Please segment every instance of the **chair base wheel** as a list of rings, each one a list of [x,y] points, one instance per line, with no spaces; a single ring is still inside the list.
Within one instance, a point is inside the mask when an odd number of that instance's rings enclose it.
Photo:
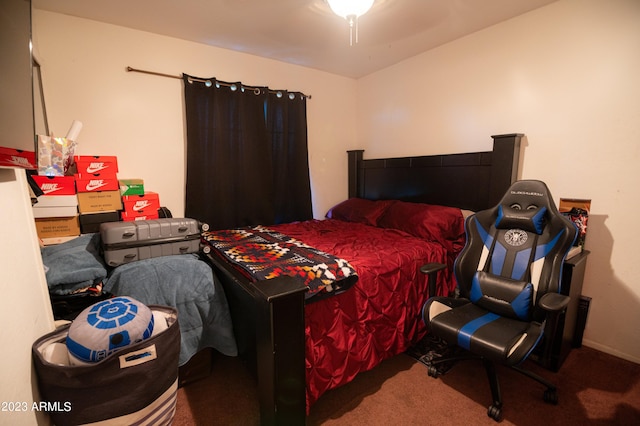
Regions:
[[[557,391],[556,389],[548,388],[544,393],[543,398],[544,402],[549,403],[547,404],[557,405],[558,403],[558,396]]]
[[[428,368],[428,375],[431,377],[437,378],[438,377],[440,373],[437,368],[433,365],[429,365]]]
[[[497,422],[499,422],[501,419],[502,414],[501,407],[495,404],[489,406],[487,413],[488,416]]]

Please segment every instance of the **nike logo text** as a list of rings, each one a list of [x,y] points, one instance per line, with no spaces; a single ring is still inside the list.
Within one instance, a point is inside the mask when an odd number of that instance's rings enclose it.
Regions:
[[[108,184],[102,180],[90,180],[88,184],[86,186],[86,190],[89,191],[93,191],[97,189],[106,185]]]
[[[93,162],[89,164],[90,165],[86,168],[86,172],[90,174],[94,174],[99,172],[104,169],[109,168],[102,162]]]
[[[151,204],[149,201],[145,200],[141,201],[138,201],[133,207],[133,211],[137,211],[136,212],[144,209],[145,208],[150,206]]]
[[[40,189],[42,190],[45,195],[63,189],[62,187],[59,187],[57,183],[45,183],[43,184],[42,184]]]

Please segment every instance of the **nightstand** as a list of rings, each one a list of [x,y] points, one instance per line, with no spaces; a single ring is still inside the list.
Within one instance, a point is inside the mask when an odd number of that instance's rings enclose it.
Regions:
[[[573,347],[580,347],[586,318],[586,310],[588,310],[588,298],[582,297],[582,288],[586,265],[589,251],[585,250],[564,262],[562,274],[562,286],[561,293],[570,297],[570,301],[565,313],[560,315],[557,332],[550,341],[549,334],[545,335],[545,341],[538,346],[530,358],[551,371],[558,371]],[[552,345],[548,359],[544,359],[543,355],[547,344]]]

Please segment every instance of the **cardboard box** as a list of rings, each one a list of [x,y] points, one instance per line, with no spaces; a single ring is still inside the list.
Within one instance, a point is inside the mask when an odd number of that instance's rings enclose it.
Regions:
[[[123,196],[122,199],[124,208],[124,212],[128,218],[139,216],[144,216],[157,215],[160,207],[159,196],[156,192],[147,192],[142,195],[135,195]]]
[[[34,218],[48,218],[69,217],[78,214],[77,206],[69,207],[71,206],[59,206],[57,207],[47,207],[33,208],[33,214]]]
[[[35,155],[35,151],[27,151],[4,147],[0,147],[0,166],[13,167],[20,167],[28,169],[36,169],[37,167]]]
[[[47,246],[50,245],[56,245],[64,243],[72,240],[78,237],[78,236],[73,235],[75,236],[56,237],[46,238],[42,238],[40,239],[43,245]]]
[[[103,191],[119,191],[120,187],[116,175],[108,174],[95,174],[91,175],[84,173],[86,174],[76,174],[75,178],[77,193]]]
[[[46,196],[61,196],[76,195],[75,177],[71,176],[52,176],[32,175],[33,179]]]
[[[101,223],[112,222],[116,222],[120,221],[120,215],[118,211],[112,211],[108,212],[88,213],[79,215],[80,229],[82,234],[91,233],[95,233],[99,232]]]
[[[38,237],[42,239],[58,237],[76,236],[80,235],[80,231],[78,219],[78,215],[74,215],[76,216],[52,218],[41,218],[35,219],[36,228]]]
[[[122,219],[122,221],[129,221],[148,220],[152,220],[159,219],[159,215],[158,213],[144,214],[143,215],[136,213],[128,213],[124,210],[121,215]]]
[[[44,195],[37,197],[37,203],[33,205],[33,209],[52,207],[72,207],[77,208],[78,204],[77,196],[75,195]]]
[[[75,174],[108,174],[115,175],[118,171],[117,156],[74,156],[75,170]]]
[[[76,195],[43,195],[37,198],[37,203],[32,206],[34,218],[68,217],[78,215],[78,201]]]
[[[119,182],[121,195],[125,196],[130,195],[144,195],[145,191],[144,190],[144,181],[141,179],[120,179]]]
[[[122,210],[122,203],[119,190],[114,191],[82,192],[77,194],[78,202],[78,212],[83,213],[101,212]]]

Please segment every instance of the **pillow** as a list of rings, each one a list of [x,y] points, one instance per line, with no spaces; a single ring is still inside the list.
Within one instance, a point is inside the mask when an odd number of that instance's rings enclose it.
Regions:
[[[489,274],[483,271],[477,271],[472,281],[470,292],[470,300],[474,303],[488,310],[503,316],[529,322],[531,312],[533,292],[533,285],[530,283]]]
[[[381,200],[375,201],[359,198],[350,198],[333,207],[327,212],[326,217],[332,219],[336,219],[351,222],[361,223],[373,226],[377,226],[378,218],[384,213],[388,206],[396,202],[392,200]]]
[[[547,208],[542,206],[540,209],[534,209],[524,210],[507,207],[500,205],[498,210],[498,214],[495,225],[497,229],[520,229],[538,234],[542,234],[544,227],[544,219]]]
[[[460,209],[451,207],[398,201],[388,207],[378,221],[378,227],[399,229],[412,235],[426,240],[438,242],[453,253],[457,253],[462,247],[465,239],[464,230],[464,219]]]

